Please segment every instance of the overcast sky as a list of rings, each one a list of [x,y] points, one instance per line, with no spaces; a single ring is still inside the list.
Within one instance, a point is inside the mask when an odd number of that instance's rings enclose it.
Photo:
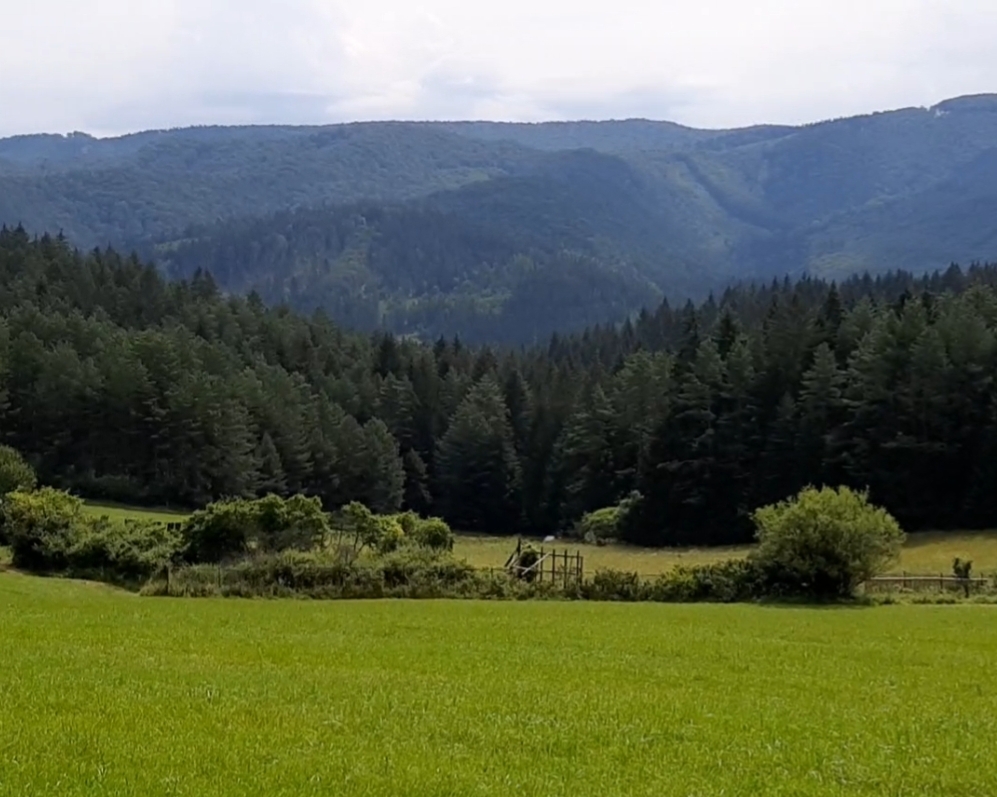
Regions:
[[[459,0],[0,0],[0,134],[81,130],[102,135],[145,129],[211,123],[316,123],[393,118],[522,120],[646,117],[712,127],[768,122],[792,123],[910,105],[929,105],[953,95],[997,91],[997,7],[995,0],[509,0],[483,3]]]

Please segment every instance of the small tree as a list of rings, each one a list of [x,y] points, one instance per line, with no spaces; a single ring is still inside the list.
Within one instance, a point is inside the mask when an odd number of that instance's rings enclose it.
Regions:
[[[851,596],[859,584],[880,573],[898,556],[904,535],[897,521],[885,510],[870,504],[867,493],[854,491],[846,487],[816,489],[808,486],[793,499],[759,509],[753,514],[759,546],[754,558],[764,570],[773,588],[780,591],[820,598],[837,598]]]
[[[0,501],[11,492],[18,491],[28,492],[34,489],[36,485],[36,477],[32,468],[16,450],[8,446],[0,445]]]
[[[355,554],[367,549],[385,553],[398,549],[405,537],[404,526],[411,523],[411,517],[403,516],[379,516],[372,513],[370,509],[360,502],[351,502],[342,508],[336,517],[336,525],[339,532],[339,541],[341,545],[344,536],[350,540]]]
[[[23,492],[30,492],[36,487],[36,477],[32,468],[16,450],[8,446],[0,446],[0,508],[8,494],[18,491]],[[0,516],[0,544],[8,544],[9,538],[2,516]]]

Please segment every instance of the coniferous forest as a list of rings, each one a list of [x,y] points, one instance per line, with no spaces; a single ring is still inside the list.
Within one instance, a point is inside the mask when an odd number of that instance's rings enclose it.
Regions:
[[[167,282],[153,266],[105,249],[82,255],[65,240],[5,228],[0,234],[0,427],[5,442],[24,452],[43,480],[92,498],[193,507],[223,497],[302,492],[320,497],[328,509],[356,499],[381,512],[406,508],[439,514],[460,530],[508,534],[569,530],[585,512],[626,502],[625,539],[650,545],[738,543],[751,539],[748,512],[811,483],[847,484],[868,490],[910,530],[997,525],[997,266],[954,267],[923,279],[902,273],[849,279],[837,285],[812,279],[737,286],[696,306],[671,307],[666,301],[621,324],[595,327],[530,348],[503,349],[344,331],[320,313],[306,317],[282,307],[266,307],[257,296],[230,298],[203,271],[187,281]]]

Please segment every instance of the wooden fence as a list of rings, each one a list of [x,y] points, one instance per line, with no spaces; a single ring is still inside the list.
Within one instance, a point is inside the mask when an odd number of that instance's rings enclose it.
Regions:
[[[529,561],[524,558],[522,549],[520,545],[507,561],[504,570],[519,578],[536,583],[546,583],[565,586],[582,583],[584,579],[584,557],[578,552],[572,553],[565,549],[561,551],[540,547],[535,561]]]
[[[964,579],[950,574],[941,573],[937,575],[931,574],[912,574],[904,572],[898,575],[891,575],[875,577],[865,582],[864,588],[867,593],[878,592],[886,592],[902,590],[907,591],[930,592],[961,591],[968,594],[984,592],[995,580],[987,577],[972,577]]]

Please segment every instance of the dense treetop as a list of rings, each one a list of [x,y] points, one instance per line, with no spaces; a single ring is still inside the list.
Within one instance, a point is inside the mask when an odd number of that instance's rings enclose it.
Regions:
[[[907,528],[992,527],[997,521],[997,392],[997,267],[953,268],[920,280],[904,273],[850,279],[837,286],[814,279],[745,285],[677,310],[664,301],[621,325],[597,326],[522,349],[470,346],[452,338],[429,344],[381,333],[346,333],[321,313],[305,316],[249,298],[225,297],[207,274],[168,283],[154,267],[105,249],[82,255],[58,238],[31,239],[23,230],[4,230],[0,235],[0,425],[4,443],[23,453],[43,482],[100,498],[196,506],[218,497],[305,492],[332,509],[356,499],[383,513],[405,508],[441,514],[458,528],[502,533],[555,531],[573,526],[584,513],[628,499],[627,539],[648,544],[740,543],[750,537],[750,512],[814,482],[864,487]]]

